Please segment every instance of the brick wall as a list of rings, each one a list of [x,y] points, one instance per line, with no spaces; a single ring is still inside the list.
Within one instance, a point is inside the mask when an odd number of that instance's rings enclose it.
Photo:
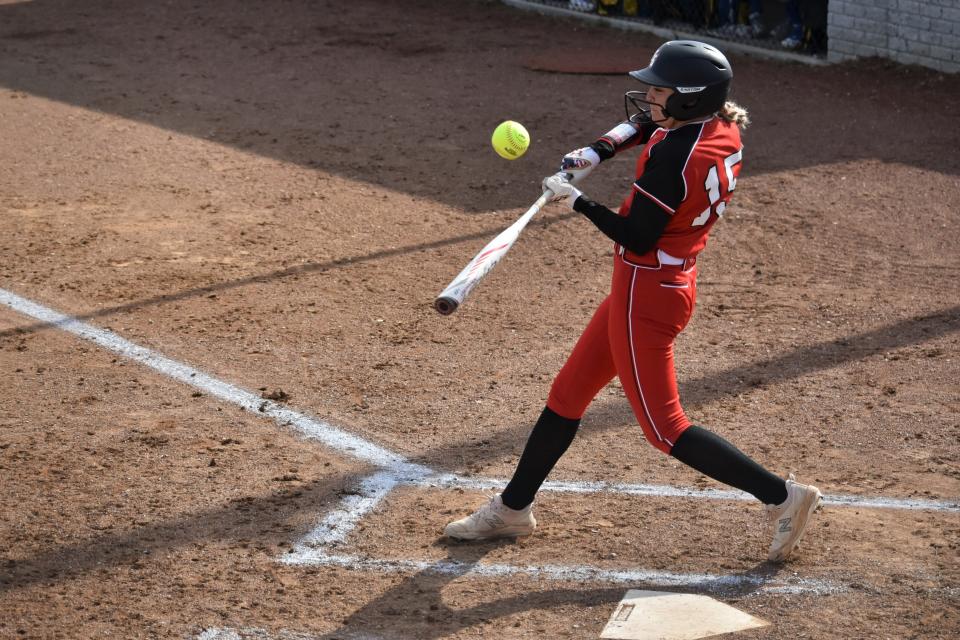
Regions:
[[[828,18],[829,60],[839,61],[868,56],[883,56],[903,63],[921,65],[945,72],[960,72],[960,0],[829,0]]]

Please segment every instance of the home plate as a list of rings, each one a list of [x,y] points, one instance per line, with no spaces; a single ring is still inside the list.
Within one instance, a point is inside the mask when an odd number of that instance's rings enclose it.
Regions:
[[[629,590],[614,612],[600,637],[619,640],[691,640],[753,628],[766,626],[771,623],[750,615],[707,596],[681,593],[637,590]]]

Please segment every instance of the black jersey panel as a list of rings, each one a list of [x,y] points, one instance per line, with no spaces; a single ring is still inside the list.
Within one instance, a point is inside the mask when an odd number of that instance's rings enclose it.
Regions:
[[[649,154],[642,175],[635,181],[635,187],[639,192],[636,197],[644,196],[655,201],[660,207],[674,212],[685,198],[687,186],[684,179],[684,171],[688,160],[703,130],[703,123],[694,125],[690,125],[667,131],[663,138],[650,147]]]
[[[592,221],[597,228],[609,238],[634,253],[641,255],[652,249],[660,238],[670,219],[668,214],[649,200],[637,198],[628,216],[621,216],[604,206],[581,195],[573,204],[574,210],[584,215]]]

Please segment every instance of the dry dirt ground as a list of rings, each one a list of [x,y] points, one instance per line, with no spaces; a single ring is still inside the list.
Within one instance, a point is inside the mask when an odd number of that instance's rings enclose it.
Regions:
[[[780,473],[794,472],[832,495],[925,500],[939,510],[827,505],[811,527],[800,555],[783,567],[763,563],[767,541],[759,506],[736,500],[552,492],[541,494],[537,534],[511,544],[451,544],[440,536],[443,524],[485,500],[477,488],[399,486],[359,519],[336,550],[358,560],[349,566],[280,563],[323,515],[350,499],[376,466],[347,450],[309,440],[291,426],[180,381],[8,306],[0,305],[0,638],[596,638],[628,587],[707,592],[773,623],[743,638],[956,638],[960,633],[960,397],[960,264],[955,233],[960,222],[960,79],[878,61],[814,68],[733,55],[736,97],[753,114],[737,196],[700,260],[698,312],[677,344],[678,372],[686,411]],[[64,1],[0,2],[0,290],[48,306],[431,468],[469,478],[507,478],[556,372],[609,284],[612,247],[587,221],[551,204],[455,316],[439,317],[431,300],[483,244],[531,204],[563,153],[591,141],[622,118],[622,93],[637,86],[624,76],[552,74],[529,70],[524,61],[564,44],[599,56],[630,51],[642,67],[659,42],[652,37],[521,12],[492,1]],[[646,445],[616,383],[589,409],[580,435],[552,478],[723,490]],[[593,198],[615,206],[629,187],[633,153],[604,165],[584,187]],[[501,161],[488,146],[491,129],[509,117],[532,131],[532,147],[520,161]],[[489,575],[482,567],[594,567],[591,575]],[[599,571],[661,572],[646,582],[604,579]]]

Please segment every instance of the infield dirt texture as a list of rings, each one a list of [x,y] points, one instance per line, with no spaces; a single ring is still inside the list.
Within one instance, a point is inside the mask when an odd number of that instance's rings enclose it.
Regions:
[[[959,79],[877,61],[818,68],[732,55],[735,98],[752,113],[736,196],[701,257],[698,309],[676,346],[682,400],[693,421],[716,430],[776,472],[818,484],[825,493],[931,506],[924,509],[827,504],[813,522],[798,556],[782,568],[764,563],[768,536],[759,505],[737,500],[550,491],[540,497],[536,535],[517,542],[455,545],[441,538],[442,526],[485,500],[470,479],[507,478],[561,364],[610,284],[611,244],[586,220],[551,204],[453,317],[440,317],[431,306],[434,297],[482,246],[531,204],[565,152],[590,142],[623,118],[622,93],[639,86],[625,76],[544,74],[523,67],[538,52],[567,45],[598,55],[632,49],[639,68],[661,42],[650,36],[536,16],[492,2],[165,1],[0,2],[0,292],[0,557],[0,638],[596,638],[628,587],[706,592],[773,623],[740,638],[956,638],[960,633],[960,436]],[[646,444],[618,385],[600,394],[552,480],[721,489]],[[291,408],[434,471],[456,474],[455,486],[398,486],[368,510],[350,511],[378,463],[354,450],[309,440],[270,410]],[[23,300],[42,304],[270,401],[247,409],[26,314]],[[318,521],[346,505],[348,517],[335,552],[356,562],[285,563]],[[616,206],[629,187],[635,152],[601,166],[582,188],[600,202]],[[509,118],[525,124],[533,141],[523,159],[504,161],[489,147],[492,128]],[[583,569],[579,576],[536,569],[551,566]],[[614,579],[632,570],[650,580]]]

